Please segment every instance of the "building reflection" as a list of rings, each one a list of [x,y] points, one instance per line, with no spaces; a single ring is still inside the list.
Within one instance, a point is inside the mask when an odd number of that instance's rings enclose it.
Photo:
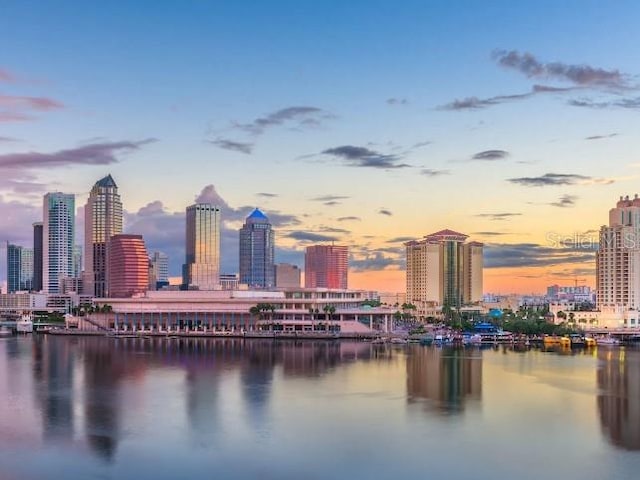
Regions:
[[[597,401],[602,431],[613,445],[629,450],[640,450],[640,351],[629,349],[604,349],[598,348],[598,354],[599,364],[597,372],[597,382],[599,390]]]
[[[480,400],[482,391],[482,352],[477,349],[426,348],[417,346],[411,349],[407,357],[407,391],[409,403],[423,402],[426,409],[433,410],[445,414],[453,414],[463,412],[467,400]]]

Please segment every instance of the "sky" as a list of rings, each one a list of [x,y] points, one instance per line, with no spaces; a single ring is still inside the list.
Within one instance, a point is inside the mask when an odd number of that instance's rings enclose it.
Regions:
[[[92,184],[110,172],[117,182],[126,212],[125,232],[143,234],[149,250],[168,253],[172,275],[179,275],[184,255],[184,210],[196,200],[214,202],[222,206],[222,271],[238,271],[237,231],[252,208],[260,207],[275,225],[277,262],[302,264],[306,245],[329,242],[350,245],[350,288],[404,291],[404,242],[450,227],[485,243],[484,292],[535,293],[554,283],[593,285],[598,231],[620,195],[635,195],[640,174],[637,131],[640,124],[640,67],[637,62],[639,3],[632,1],[321,1],[243,1],[213,2],[135,1],[38,2],[0,0],[0,240],[32,246],[32,223],[42,218],[42,195],[50,190],[76,194],[78,243],[82,242],[82,209]],[[0,252],[0,282],[6,279],[4,248]]]

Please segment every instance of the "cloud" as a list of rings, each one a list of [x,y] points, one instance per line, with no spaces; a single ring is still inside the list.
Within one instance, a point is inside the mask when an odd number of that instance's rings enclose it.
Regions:
[[[19,121],[26,121],[31,120],[35,117],[22,113],[18,112],[14,112],[0,111],[0,123],[5,123]]]
[[[509,152],[502,150],[487,150],[485,151],[479,152],[475,154],[471,157],[471,160],[492,161],[499,160],[503,160],[509,156]]]
[[[427,169],[425,168],[420,171],[421,174],[425,176],[431,177],[435,177],[440,176],[447,175],[451,174],[449,170],[441,170]]]
[[[549,266],[570,263],[582,263],[589,264],[595,262],[595,255],[593,251],[587,250],[583,250],[573,247],[565,247],[555,248],[532,243],[522,243],[518,244],[485,244],[484,253],[484,260],[485,268],[528,267],[534,267]]]
[[[555,93],[566,93],[574,90],[578,87],[556,87],[541,85],[533,85],[530,91],[525,93],[515,94],[498,95],[486,98],[480,98],[473,96],[455,100],[449,103],[436,107],[440,110],[458,111],[467,110],[477,110],[504,103],[514,101],[527,99],[540,94]]]
[[[311,201],[324,202],[338,201],[341,200],[347,199],[351,198],[349,196],[337,195],[322,195],[324,196],[320,196],[314,197],[310,199]]]
[[[504,213],[486,213],[474,215],[477,217],[488,218],[491,220],[496,221],[500,221],[517,216],[521,216],[523,214],[521,213],[502,212]]]
[[[328,206],[336,206],[341,204],[343,202],[335,201],[326,201],[328,202],[324,202],[323,205]]]
[[[598,178],[575,174],[562,174],[549,173],[536,177],[524,177],[507,179],[509,182],[520,185],[533,187],[544,186],[577,185],[580,184],[610,184],[614,182],[614,179]]]
[[[259,117],[248,123],[234,123],[234,128],[238,129],[255,136],[263,134],[268,129],[277,126],[288,124],[297,128],[320,126],[325,120],[335,118],[332,114],[320,108],[309,106],[291,106],[268,114],[262,117]]]
[[[16,96],[4,95],[0,94],[0,108],[15,110],[26,110],[47,111],[64,108],[63,106],[59,101],[44,97]]]
[[[401,237],[395,237],[390,239],[385,242],[387,243],[403,243],[415,240],[415,237],[403,236],[399,236]]]
[[[245,142],[241,142],[220,138],[208,142],[212,144],[217,146],[222,149],[239,152],[246,154],[251,154],[255,145],[254,143]]]
[[[615,108],[632,109],[630,110],[640,109],[640,97],[628,97],[623,99],[604,101],[598,102],[591,99],[590,98],[576,99],[569,100],[567,103],[571,106],[596,109]]]
[[[257,196],[267,198],[274,198],[279,196],[278,194],[265,192],[260,192],[256,194]]]
[[[617,87],[626,87],[626,81],[623,74],[616,70],[608,70],[583,64],[575,65],[558,62],[543,63],[530,53],[526,52],[521,53],[515,50],[508,51],[504,50],[498,50],[493,53],[493,57],[500,66],[516,70],[529,78],[549,78],[567,81],[580,86]]]
[[[337,147],[324,150],[322,154],[333,156],[345,161],[348,166],[384,169],[393,169],[410,167],[412,166],[404,163],[398,163],[401,159],[399,155],[383,154],[373,150],[363,147],[347,145]]]
[[[585,140],[597,140],[601,139],[612,138],[619,135],[617,134],[619,133],[610,133],[612,134],[598,135],[594,135],[586,137],[585,136]]]
[[[0,69],[0,82],[12,82],[16,80],[15,76],[12,73],[5,69]]]
[[[562,195],[556,202],[552,202],[548,204],[555,207],[564,208],[571,207],[575,206],[576,201],[578,197],[573,195]]]
[[[498,236],[507,235],[509,234],[505,232],[487,231],[479,231],[477,232],[473,232],[472,235],[485,236]]]
[[[3,136],[0,136],[0,143],[7,143],[16,142],[20,141],[16,138]]]
[[[60,150],[52,153],[43,153],[33,152],[6,154],[0,155],[0,169],[11,168],[29,169],[36,168],[46,168],[70,165],[108,165],[118,162],[118,155],[138,150],[143,146],[157,140],[153,139],[146,139],[139,141],[106,142],[90,144],[71,149]]]
[[[406,105],[410,102],[405,98],[399,98],[393,97],[387,99],[386,102],[389,105]]]
[[[322,242],[337,241],[340,237],[334,236],[321,234],[312,232],[302,231],[293,231],[286,235],[286,237],[305,242]]]
[[[33,241],[33,236],[32,223],[42,219],[42,205],[36,206],[29,203],[13,200],[9,200],[0,195],[0,238],[0,283],[6,280],[6,241],[27,247],[32,247]]]
[[[350,221],[361,221],[361,218],[356,216],[345,216],[337,218],[337,221],[341,222]]]
[[[353,254],[349,260],[349,269],[356,272],[369,271],[377,271],[385,269],[389,267],[405,268],[406,263],[403,256],[393,255],[384,255],[384,253],[380,251],[375,251],[373,252],[369,252],[359,258],[354,255]]]
[[[393,214],[390,210],[382,208],[378,210],[378,213],[382,215],[388,216],[392,216]]]

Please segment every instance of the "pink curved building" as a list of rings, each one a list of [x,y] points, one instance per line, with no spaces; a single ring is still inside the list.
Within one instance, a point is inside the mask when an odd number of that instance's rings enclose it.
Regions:
[[[117,298],[129,297],[146,292],[148,288],[149,278],[149,259],[142,235],[120,234],[112,236],[109,243],[108,293],[110,297]]]

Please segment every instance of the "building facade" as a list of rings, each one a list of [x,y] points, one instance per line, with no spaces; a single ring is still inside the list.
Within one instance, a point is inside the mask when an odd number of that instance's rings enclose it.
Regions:
[[[156,251],[150,258],[151,271],[150,274],[151,276],[150,281],[153,285],[152,289],[156,289],[168,286],[169,284],[169,261],[168,257],[165,253]]]
[[[609,211],[609,225],[601,227],[599,237],[599,246],[596,255],[596,301],[598,310],[605,312],[612,311],[623,312],[623,320],[627,326],[639,326],[639,320],[637,312],[640,305],[640,200],[637,195],[632,199],[620,197],[615,207]]]
[[[142,235],[119,234],[111,237],[109,241],[109,262],[108,291],[111,298],[126,298],[146,292],[149,284],[149,259]]]
[[[20,291],[33,291],[33,249],[7,243],[7,292],[12,293]]]
[[[109,241],[111,237],[122,233],[123,227],[123,208],[117,185],[110,174],[94,184],[85,207],[85,244],[84,287],[87,293],[92,294],[96,297],[108,297],[108,289]]]
[[[33,245],[34,257],[33,290],[37,292],[42,291],[43,287],[43,222],[37,222],[33,224]]]
[[[348,289],[348,246],[324,245],[314,245],[306,247],[305,256],[305,288],[329,288]]]
[[[442,230],[418,240],[405,243],[407,264],[406,273],[406,301],[417,306],[419,310],[427,306],[444,306],[455,308],[482,301],[483,279],[483,244],[476,242],[467,242],[467,235],[449,230]]]
[[[183,285],[186,289],[213,290],[220,289],[220,207],[205,203],[197,203],[186,208],[186,256],[183,268]]]
[[[284,263],[279,263],[274,266],[275,284],[276,288],[299,288],[301,285],[301,269],[296,265]]]
[[[240,283],[245,284],[252,288],[260,288],[267,289],[275,286],[274,271],[274,232],[267,216],[257,208],[247,218],[239,233],[239,261]]]
[[[44,195],[43,219],[43,292],[55,294],[60,293],[60,277],[72,276],[73,268],[73,251],[75,243],[75,195],[56,192]]]

